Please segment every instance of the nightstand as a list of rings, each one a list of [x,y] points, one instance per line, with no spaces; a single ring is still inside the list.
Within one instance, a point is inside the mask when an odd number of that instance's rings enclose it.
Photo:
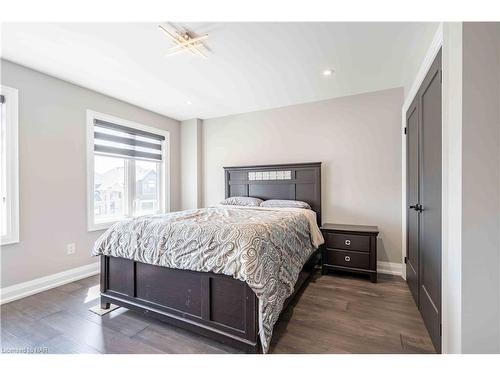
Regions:
[[[377,237],[379,232],[376,226],[332,224],[324,223],[321,229],[325,240],[322,250],[322,273],[325,274],[330,270],[339,270],[359,273],[369,275],[372,282],[377,283]]]

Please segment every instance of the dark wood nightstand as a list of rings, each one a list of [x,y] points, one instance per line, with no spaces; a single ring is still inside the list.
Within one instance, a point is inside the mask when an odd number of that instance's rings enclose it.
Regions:
[[[332,224],[324,223],[321,229],[325,240],[322,250],[322,273],[326,274],[328,270],[341,270],[365,274],[369,275],[372,282],[377,283],[377,237],[379,232],[376,226]]]

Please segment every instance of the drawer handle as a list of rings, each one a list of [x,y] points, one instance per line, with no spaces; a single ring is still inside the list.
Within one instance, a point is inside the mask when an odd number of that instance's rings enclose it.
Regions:
[[[351,243],[351,241],[349,240],[345,240],[345,245],[349,246]]]
[[[346,262],[350,262],[351,258],[350,260],[350,256],[345,256],[345,258],[344,258]]]

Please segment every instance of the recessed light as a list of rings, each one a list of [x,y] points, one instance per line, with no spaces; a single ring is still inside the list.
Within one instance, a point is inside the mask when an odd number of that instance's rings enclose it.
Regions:
[[[187,101],[186,102],[187,105],[192,105],[193,103],[189,100]]]
[[[331,76],[333,74],[334,70],[332,69],[327,69],[325,70],[321,73],[325,76]]]

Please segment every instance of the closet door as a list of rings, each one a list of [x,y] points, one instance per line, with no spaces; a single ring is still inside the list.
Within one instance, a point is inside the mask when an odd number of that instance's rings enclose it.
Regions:
[[[442,203],[442,126],[441,53],[439,53],[432,65],[420,89],[421,147],[421,196],[422,212],[420,216],[420,289],[419,294],[420,310],[432,340],[437,351],[441,352],[441,263]]]
[[[442,194],[442,113],[441,52],[439,52],[429,70],[415,98],[406,115],[407,123],[407,247],[406,266],[408,286],[419,309],[436,350],[441,352],[441,260]]]
[[[407,133],[407,231],[407,242],[406,273],[408,286],[417,305],[419,300],[419,221],[420,213],[414,208],[420,203],[419,188],[419,132],[419,123],[418,96],[408,110],[406,115]]]

